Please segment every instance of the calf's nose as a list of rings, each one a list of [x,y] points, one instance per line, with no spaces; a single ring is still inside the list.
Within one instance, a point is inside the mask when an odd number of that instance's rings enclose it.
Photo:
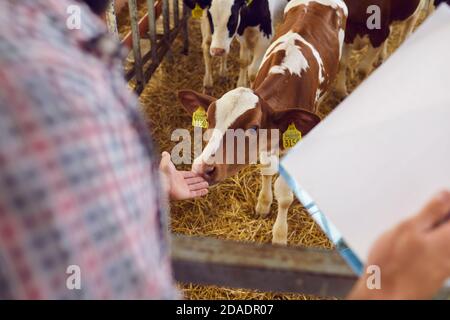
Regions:
[[[224,55],[226,52],[226,50],[222,48],[211,48],[211,54],[212,56],[216,56],[220,57]]]
[[[215,166],[207,166],[206,168],[205,166],[204,172],[204,176],[207,178],[211,179],[213,176],[216,170]]]
[[[192,171],[198,174],[203,176],[206,179],[211,179],[213,176],[216,170],[215,166],[213,165],[209,165],[203,162],[198,162],[200,163],[194,163],[192,167]]]

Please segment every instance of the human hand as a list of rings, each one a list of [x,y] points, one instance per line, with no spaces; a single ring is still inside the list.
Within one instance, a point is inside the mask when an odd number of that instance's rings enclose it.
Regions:
[[[405,221],[398,226],[384,234],[374,245],[368,258],[367,266],[374,265],[379,266],[381,273],[381,289],[368,289],[367,282],[367,275],[360,278],[348,298],[353,299],[429,299],[439,290],[450,276],[450,191],[441,193],[425,206],[419,214]]]
[[[167,191],[171,200],[184,200],[207,195],[209,185],[207,181],[200,176],[190,171],[178,171],[172,161],[168,152],[162,152],[162,159],[160,165],[160,170],[165,181]]]

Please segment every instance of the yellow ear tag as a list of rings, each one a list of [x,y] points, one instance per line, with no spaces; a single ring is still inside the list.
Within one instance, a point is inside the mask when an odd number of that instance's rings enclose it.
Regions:
[[[192,122],[192,126],[194,127],[198,127],[207,129],[208,127],[207,113],[203,107],[199,106],[195,112],[193,113]]]
[[[198,3],[195,7],[192,11],[192,17],[195,19],[200,19],[203,15],[203,10]]]
[[[253,0],[246,0],[246,5],[249,6],[253,3]]]
[[[283,146],[286,150],[287,149],[294,147],[302,138],[302,134],[301,133],[296,127],[294,123],[291,123],[288,127],[286,131],[282,134]]]

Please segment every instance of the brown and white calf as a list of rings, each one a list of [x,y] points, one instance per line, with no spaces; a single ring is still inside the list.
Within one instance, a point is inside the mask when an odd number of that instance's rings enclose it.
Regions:
[[[391,32],[391,27],[394,22],[403,22],[401,39],[404,40],[409,36],[417,22],[421,12],[427,6],[427,0],[344,0],[347,5],[349,13],[347,23],[344,49],[341,63],[343,67],[340,72],[337,85],[337,93],[342,96],[347,96],[346,75],[346,67],[354,50],[361,50],[364,46],[368,45],[368,50],[362,61],[357,69],[364,75],[368,75],[373,69],[376,62],[380,59],[383,61],[387,58],[387,41]],[[373,19],[379,19],[379,25],[375,25]]]
[[[229,129],[237,130],[241,129],[250,133],[259,131],[276,129],[283,133],[292,122],[304,137],[321,120],[316,114],[318,102],[324,95],[337,75],[345,31],[347,8],[343,0],[292,0],[285,8],[284,20],[277,32],[275,39],[265,54],[261,67],[256,77],[253,89],[237,88],[227,93],[219,99],[189,90],[179,91],[179,98],[185,108],[191,112],[201,106],[207,109],[209,128],[215,129],[201,155],[195,159],[192,169],[201,174],[211,183],[216,183],[236,173],[249,163],[237,164],[235,151],[234,164],[219,164],[211,161],[224,139],[225,132]],[[274,193],[278,203],[278,215],[273,228],[273,243],[287,244],[287,212],[293,201],[293,193],[282,178],[278,177],[274,185]],[[277,173],[278,167],[265,166],[261,168],[262,186],[255,212],[263,216],[269,213],[273,198],[272,191],[272,177]],[[267,165],[275,148],[268,137],[268,154],[260,154],[260,161]],[[276,143],[281,149],[283,154],[283,143]]]
[[[225,77],[227,72],[227,59],[232,41],[236,37],[240,44],[240,71],[237,86],[247,87],[254,79],[266,50],[270,44],[274,34],[275,27],[282,19],[283,11],[289,0],[183,0],[191,9],[198,5],[203,9],[203,15],[201,19],[202,45],[205,68],[204,84],[205,91],[210,91],[214,85],[211,57],[221,57],[219,75]]]

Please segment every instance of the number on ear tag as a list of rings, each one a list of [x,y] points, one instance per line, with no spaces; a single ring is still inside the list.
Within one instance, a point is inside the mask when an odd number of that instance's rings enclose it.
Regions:
[[[291,123],[283,134],[282,137],[283,142],[283,146],[285,149],[289,149],[293,147],[302,139],[302,135],[301,133],[296,127],[294,123]]]
[[[199,106],[195,112],[193,113],[192,122],[192,126],[194,127],[198,127],[207,129],[208,127],[207,113],[203,107]]]

